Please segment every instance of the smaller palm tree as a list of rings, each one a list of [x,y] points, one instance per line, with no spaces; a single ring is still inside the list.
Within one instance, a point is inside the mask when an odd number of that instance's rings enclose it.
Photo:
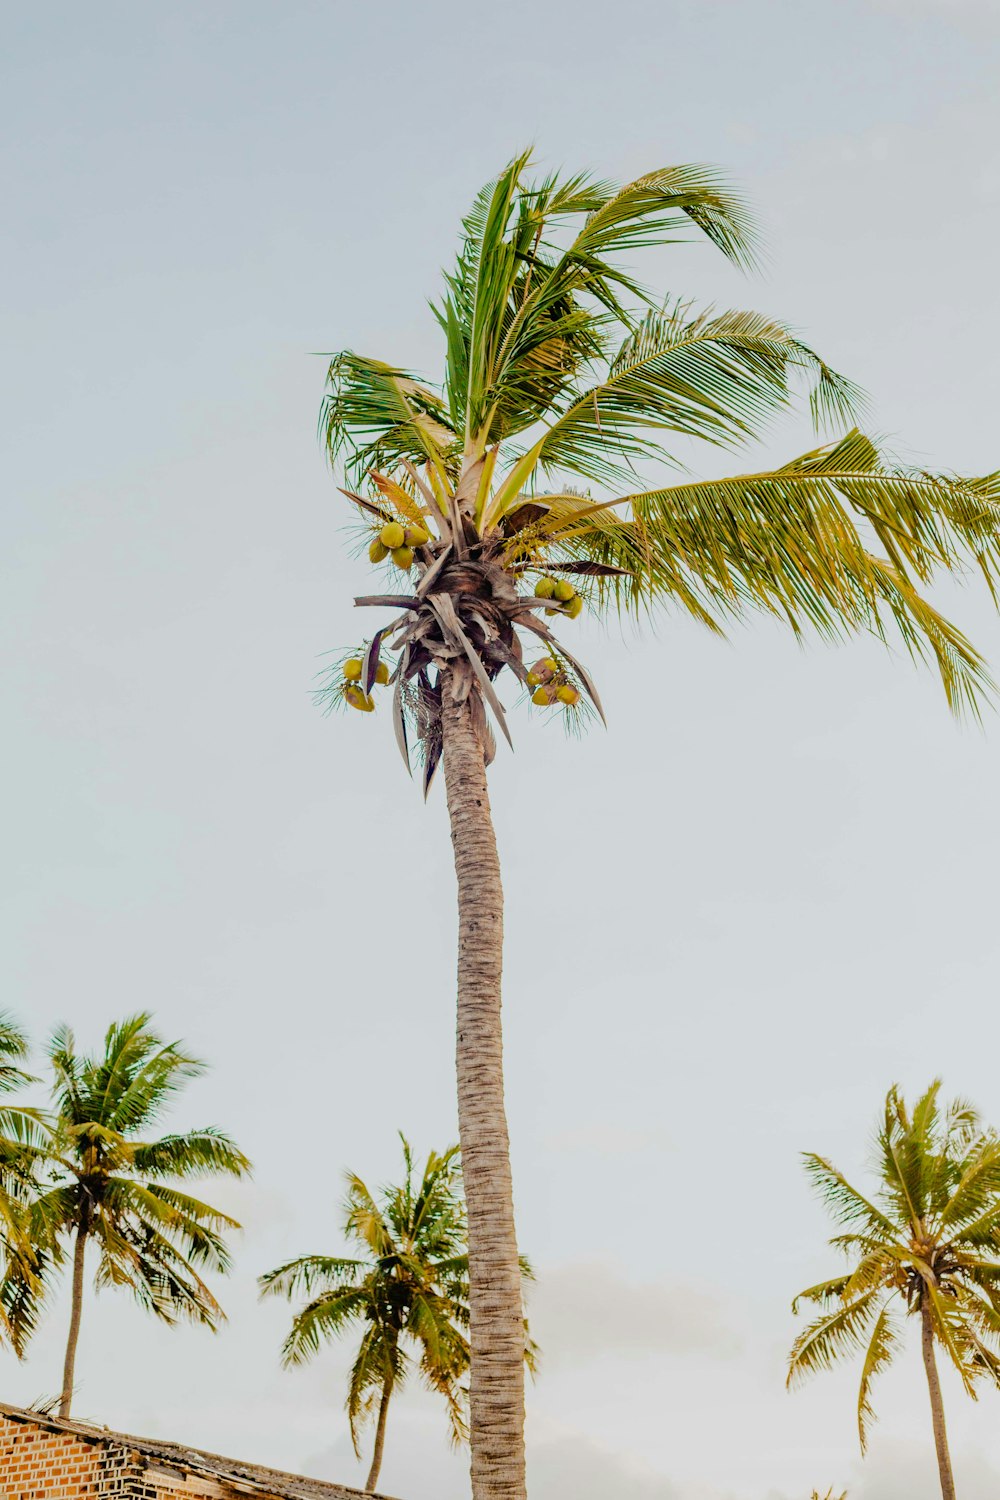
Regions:
[[[824,1311],[796,1339],[790,1357],[789,1384],[856,1352],[864,1355],[857,1411],[861,1448],[865,1451],[868,1425],[873,1418],[871,1384],[898,1351],[902,1317],[918,1317],[943,1500],[954,1500],[955,1492],[935,1350],[940,1345],[971,1396],[981,1379],[1000,1384],[1000,1136],[983,1128],[978,1112],[962,1100],[939,1108],[940,1081],[935,1081],[910,1111],[896,1086],[889,1091],[877,1133],[874,1164],[879,1184],[871,1199],[852,1186],[827,1159],[808,1153],[805,1166],[828,1209],[845,1230],[829,1241],[849,1260],[848,1272],[802,1291],[792,1304],[818,1304]]]
[[[0,1249],[4,1269],[0,1285],[0,1333],[20,1356],[35,1324],[42,1285],[42,1264],[29,1235],[27,1218],[38,1148],[43,1139],[38,1112],[1,1099],[0,1106]],[[0,1098],[35,1080],[19,1066],[29,1054],[26,1034],[6,1013],[0,1013]]]
[[[72,1301],[59,1412],[65,1418],[70,1412],[84,1292],[86,1252],[92,1244],[97,1252],[96,1286],[128,1287],[143,1306],[169,1324],[186,1317],[215,1329],[225,1315],[199,1272],[229,1270],[229,1257],[222,1233],[240,1227],[230,1216],[173,1186],[176,1181],[211,1175],[244,1176],[251,1165],[228,1137],[212,1127],[150,1139],[149,1133],[182,1085],[205,1071],[205,1064],[183,1052],[179,1043],[165,1044],[152,1028],[150,1014],[141,1013],[110,1026],[99,1055],[79,1056],[72,1032],[64,1027],[53,1036],[48,1054],[53,1074],[54,1111],[48,1116],[46,1146],[34,1154],[38,1186],[28,1209],[28,1229],[37,1252],[48,1269],[61,1264],[72,1245]],[[19,1294],[19,1267],[8,1266],[8,1297]]]
[[[299,1365],[313,1358],[324,1342],[359,1324],[364,1328],[349,1379],[346,1406],[355,1453],[360,1457],[361,1428],[377,1413],[373,1455],[365,1489],[374,1491],[381,1467],[390,1399],[404,1385],[415,1356],[425,1384],[445,1399],[452,1440],[457,1443],[467,1438],[465,1381],[469,1368],[469,1279],[466,1216],[462,1197],[458,1147],[430,1155],[418,1182],[410,1143],[401,1135],[405,1170],[403,1184],[383,1188],[378,1200],[358,1175],[347,1173],[344,1231],[364,1252],[361,1259],[309,1255],[284,1264],[260,1278],[261,1294],[309,1298],[296,1314],[281,1353],[285,1366]]]

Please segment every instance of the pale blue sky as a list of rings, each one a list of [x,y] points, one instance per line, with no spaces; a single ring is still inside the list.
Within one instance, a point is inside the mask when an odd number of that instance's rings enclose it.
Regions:
[[[284,1255],[333,1245],[342,1166],[381,1180],[395,1168],[397,1125],[423,1149],[452,1138],[453,881],[440,794],[425,808],[401,772],[386,721],[321,719],[307,697],[319,654],[358,635],[348,602],[365,575],[344,549],[343,512],[314,440],[323,366],[310,352],[350,345],[434,372],[439,346],[426,306],[473,190],[527,140],[542,161],[622,177],[678,160],[721,164],[756,203],[771,248],[767,275],[747,282],[705,249],[672,250],[644,269],[666,289],[780,313],[874,395],[874,426],[919,461],[978,473],[996,465],[999,8],[991,1],[690,4],[325,5],[240,3],[38,5],[5,8],[3,297],[5,746],[3,1002],[41,1034],[64,1018],[92,1040],[112,1016],[143,1005],[214,1062],[184,1115],[226,1124],[258,1163],[255,1185],[228,1196],[248,1225],[224,1299],[233,1320],[221,1338],[151,1329],[121,1298],[87,1306],[77,1409],[95,1420],[359,1482],[339,1413],[345,1351],[294,1377],[276,1369],[283,1310],[255,1307],[252,1278]],[[803,1184],[796,1153],[818,1148],[857,1170],[880,1095],[895,1078],[915,1087],[939,1071],[998,1122],[996,856],[999,721],[980,732],[953,726],[934,682],[868,644],[802,650],[765,624],[723,646],[669,617],[637,638],[582,623],[580,639],[609,710],[610,728],[577,742],[524,717],[492,780],[509,897],[506,1035],[521,1242],[541,1271],[534,1316],[547,1359],[531,1396],[532,1500],[791,1500],[847,1482],[854,1500],[932,1500],[935,1484],[920,1377],[912,1358],[887,1378],[869,1464],[857,1467],[851,1370],[790,1398],[781,1387],[792,1293],[825,1270],[824,1222]],[[468,1491],[434,1406],[413,1393],[390,1434],[383,1486],[407,1500],[460,1500]],[[985,1500],[1000,1484],[998,1398],[970,1405],[947,1386],[962,1500]],[[64,1309],[57,1306],[24,1368],[0,1352],[0,1395],[21,1402],[57,1388]],[[976,588],[941,595],[1000,670],[1000,625]],[[779,459],[811,445],[806,422],[784,424],[766,450]],[[415,911],[399,905],[401,860],[421,884]]]

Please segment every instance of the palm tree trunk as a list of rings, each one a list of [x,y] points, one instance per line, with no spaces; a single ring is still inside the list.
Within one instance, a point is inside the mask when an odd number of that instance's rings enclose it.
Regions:
[[[365,1486],[367,1492],[375,1491],[382,1463],[387,1416],[393,1382],[392,1373],[387,1373],[384,1380],[379,1409],[371,1467]]]
[[[515,1231],[508,1135],[503,1093],[501,1006],[503,899],[498,855],[490,811],[483,749],[467,703],[455,703],[448,677],[442,683],[443,760],[458,889],[459,923],[457,1045],[459,1131],[469,1230],[471,1379],[470,1398],[472,1500],[526,1500],[524,1445],[524,1327],[521,1279]]]
[[[933,1328],[929,1303],[925,1296],[922,1302],[921,1311],[923,1358],[930,1397],[934,1438],[943,1500],[955,1500],[955,1487],[948,1445],[942,1396],[933,1345]]]
[[[63,1418],[69,1418],[73,1391],[75,1364],[80,1327],[84,1289],[84,1266],[86,1235],[86,1229],[81,1225],[78,1229],[75,1243],[73,1264],[71,1316],[64,1363],[63,1382],[58,1415]]]

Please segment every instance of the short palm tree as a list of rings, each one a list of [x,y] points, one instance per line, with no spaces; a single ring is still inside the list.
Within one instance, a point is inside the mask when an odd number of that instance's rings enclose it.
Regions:
[[[30,1236],[27,1219],[42,1132],[38,1112],[3,1099],[0,1103],[0,1251],[4,1269],[0,1287],[0,1333],[20,1355],[34,1327],[42,1285],[42,1266]],[[20,1066],[29,1053],[26,1034],[7,1014],[0,1014],[0,1097],[34,1081]]]
[[[431,1153],[418,1182],[411,1147],[403,1137],[405,1175],[402,1184],[384,1189],[377,1199],[360,1178],[349,1172],[344,1231],[364,1251],[361,1260],[311,1255],[284,1264],[260,1279],[262,1294],[309,1298],[296,1314],[283,1348],[283,1363],[299,1365],[315,1356],[323,1342],[360,1323],[363,1335],[351,1370],[346,1404],[353,1443],[358,1456],[361,1427],[378,1409],[373,1454],[365,1489],[374,1491],[381,1467],[390,1399],[403,1385],[413,1360],[406,1347],[413,1347],[424,1382],[445,1399],[453,1440],[466,1436],[464,1381],[469,1367],[467,1235],[457,1146],[441,1154]]]
[[[868,1424],[873,1418],[871,1384],[898,1351],[904,1318],[918,1317],[943,1500],[954,1500],[955,1493],[935,1351],[939,1345],[972,1396],[980,1379],[1000,1387],[1000,1136],[983,1128],[976,1110],[961,1100],[942,1110],[938,1101],[940,1082],[933,1083],[910,1111],[897,1088],[890,1089],[877,1133],[874,1165],[879,1181],[870,1198],[852,1186],[828,1160],[809,1153],[806,1168],[830,1212],[845,1230],[829,1242],[848,1258],[848,1270],[799,1294],[792,1306],[819,1305],[823,1312],[797,1337],[790,1357],[789,1384],[852,1354],[864,1354],[857,1411],[861,1448],[865,1450]]]
[[[393,682],[392,719],[403,758],[421,757],[425,790],[443,762],[458,884],[458,1104],[470,1247],[472,1481],[475,1500],[524,1500],[521,1292],[503,1095],[501,1022],[502,888],[485,775],[495,749],[490,721],[511,738],[495,679],[507,672],[546,716],[602,713],[596,685],[549,624],[570,625],[583,608],[641,611],[662,602],[716,630],[756,610],[830,638],[896,627],[910,653],[935,660],[952,705],[973,708],[986,680],[982,662],[964,636],[931,606],[921,589],[937,574],[976,561],[993,583],[1000,571],[998,480],[966,479],[896,467],[857,429],[780,465],[718,480],[679,475],[674,439],[729,447],[753,439],[802,392],[817,420],[845,431],[859,402],[854,388],[783,324],[754,312],[697,310],[685,300],[654,301],[626,267],[632,254],[695,231],[741,267],[752,261],[752,234],[744,205],[704,166],[665,167],[622,187],[581,176],[533,178],[522,154],[481,191],[463,225],[459,252],[436,311],[445,346],[442,375],[436,386],[392,364],[347,350],[333,357],[321,423],[327,448],[368,541],[370,556],[393,580],[354,602],[392,611],[394,617],[337,662],[324,689],[328,701],[370,711],[378,683]],[[524,659],[527,645],[543,653],[534,664]]]
[[[84,1292],[86,1250],[92,1244],[97,1252],[96,1285],[128,1287],[142,1306],[169,1323],[185,1317],[214,1329],[225,1315],[200,1273],[203,1268],[225,1273],[230,1263],[222,1232],[240,1228],[233,1218],[173,1186],[176,1181],[218,1174],[240,1177],[249,1171],[249,1161],[225,1135],[212,1127],[150,1138],[150,1132],[181,1086],[204,1071],[205,1065],[182,1051],[179,1043],[165,1044],[152,1028],[150,1014],[142,1013],[110,1026],[100,1054],[81,1057],[69,1029],[58,1030],[49,1046],[55,1108],[48,1118],[47,1142],[36,1166],[40,1184],[28,1211],[31,1240],[48,1263],[61,1262],[72,1245],[72,1302],[59,1411],[65,1418],[70,1412]],[[7,1275],[16,1295],[16,1266]]]

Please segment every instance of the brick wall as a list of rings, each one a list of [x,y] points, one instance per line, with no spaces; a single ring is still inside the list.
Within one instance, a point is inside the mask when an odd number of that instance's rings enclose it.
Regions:
[[[68,1433],[51,1432],[27,1423],[0,1416],[0,1500],[80,1500],[84,1497],[119,1497],[123,1500],[158,1500],[157,1489],[146,1481],[135,1454],[118,1444],[87,1441]]]
[[[244,1465],[209,1454],[74,1423],[68,1423],[0,1404],[0,1500],[244,1500],[251,1493],[263,1500],[292,1495],[318,1500],[369,1500],[361,1492]]]

